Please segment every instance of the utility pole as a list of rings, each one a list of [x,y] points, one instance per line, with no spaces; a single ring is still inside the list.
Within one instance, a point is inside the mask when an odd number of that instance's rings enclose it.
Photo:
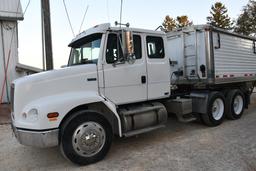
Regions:
[[[52,45],[51,28],[50,10],[50,4],[49,0],[41,0],[41,12],[42,30],[42,39],[43,63],[43,69],[50,70],[54,69],[53,68],[53,62],[52,49]]]

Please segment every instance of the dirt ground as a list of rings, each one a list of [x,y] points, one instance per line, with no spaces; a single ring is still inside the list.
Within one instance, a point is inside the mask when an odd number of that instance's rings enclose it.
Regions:
[[[7,124],[11,122],[10,114],[11,108],[10,110],[10,105],[6,104],[0,104],[0,125],[5,124]]]
[[[240,120],[232,121],[227,120],[220,126],[212,128],[207,127],[197,122],[184,124],[179,122],[174,118],[170,118],[166,128],[161,129],[135,137],[120,139],[115,139],[109,153],[104,160],[92,165],[80,167],[71,163],[63,158],[60,153],[58,148],[40,149],[23,146],[18,143],[13,135],[9,124],[0,125],[0,170],[6,171],[21,170],[84,170],[88,171],[93,170],[132,170],[136,171],[151,170],[172,170],[177,171],[181,170],[224,171],[256,171],[256,98],[253,96],[253,103]]]

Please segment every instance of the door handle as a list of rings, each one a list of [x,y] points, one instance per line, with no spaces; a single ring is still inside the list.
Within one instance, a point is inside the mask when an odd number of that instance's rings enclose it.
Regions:
[[[146,76],[141,76],[141,83],[144,84],[146,83]]]
[[[87,81],[96,81],[98,79],[94,78],[87,78]]]

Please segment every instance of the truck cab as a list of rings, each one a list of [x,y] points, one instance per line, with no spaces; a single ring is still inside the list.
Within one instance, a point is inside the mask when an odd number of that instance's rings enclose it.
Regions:
[[[166,40],[164,32],[156,32],[152,31],[126,28],[111,28],[109,24],[102,24],[104,25],[95,26],[92,32],[88,32],[81,33],[81,35],[70,43],[71,53],[68,66],[71,67],[75,67],[78,65],[82,65],[86,68],[88,63],[96,65],[97,69],[98,78],[92,78],[88,81],[98,81],[99,92],[111,101],[117,105],[132,103],[168,97],[170,94],[170,74],[169,57],[165,55],[165,50],[164,43]],[[122,40],[123,34],[128,31],[131,32],[134,50],[132,59],[127,59]]]
[[[256,69],[251,67],[251,63],[256,63],[255,52],[255,46],[252,52],[251,44],[255,45],[256,39],[235,34],[206,25],[200,26],[195,26],[177,30],[169,33],[125,27],[112,27],[108,24],[101,24],[83,32],[73,39],[69,45],[71,49],[70,56],[67,67],[28,76],[15,80],[11,87],[12,114],[12,127],[17,139],[21,144],[44,148],[58,146],[65,157],[76,164],[83,165],[97,162],[105,157],[111,146],[113,136],[127,137],[136,135],[164,127],[169,113],[175,113],[179,121],[188,122],[195,120],[199,115],[207,126],[219,126],[225,117],[233,120],[238,119],[242,116],[244,109],[250,102],[250,96],[256,82]],[[238,43],[233,44],[231,40],[246,42],[247,47]],[[243,60],[245,50],[247,55],[248,63]],[[228,51],[229,48],[236,49],[236,53]],[[243,47],[243,52],[238,50]]]

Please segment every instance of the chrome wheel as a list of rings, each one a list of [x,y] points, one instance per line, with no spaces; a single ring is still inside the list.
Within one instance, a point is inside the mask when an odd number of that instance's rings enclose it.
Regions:
[[[221,92],[215,91],[211,92],[209,92],[208,97],[207,109],[207,113],[201,115],[202,117],[203,122],[208,126],[216,126],[220,125],[223,121],[224,115],[225,105],[224,101],[225,97],[224,96]]]
[[[103,147],[105,143],[106,139],[106,135],[105,131],[101,125],[95,122],[91,121],[90,122],[86,122],[80,125],[74,132],[72,138],[72,144],[75,151],[80,155],[84,157],[90,157],[98,153]]]
[[[233,107],[234,112],[236,115],[240,115],[243,109],[244,104],[243,99],[241,95],[237,95],[234,100]]]
[[[235,89],[228,91],[225,102],[226,104],[225,109],[225,113],[228,119],[235,120],[241,118],[241,117],[243,114],[244,109],[246,104],[245,97],[246,94],[241,91],[242,90],[236,89]]]
[[[215,120],[220,120],[222,117],[224,113],[224,103],[222,99],[221,98],[217,98],[213,103],[212,108],[212,115]]]

